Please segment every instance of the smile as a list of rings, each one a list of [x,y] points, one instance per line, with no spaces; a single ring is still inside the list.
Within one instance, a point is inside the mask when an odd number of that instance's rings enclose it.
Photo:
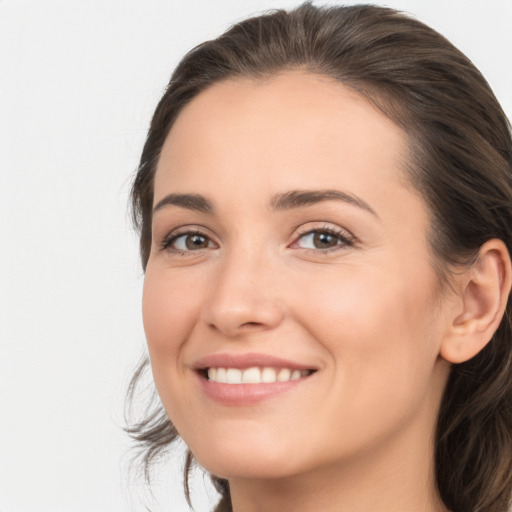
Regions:
[[[259,367],[252,367],[245,369],[217,367],[211,367],[206,370],[206,375],[209,381],[226,384],[260,384],[280,382],[286,382],[292,380],[298,380],[311,374],[314,370],[303,370],[287,368]]]
[[[202,393],[210,399],[225,406],[251,406],[266,400],[274,398],[311,385],[310,380],[315,381],[314,375],[320,368],[315,365],[274,356],[269,354],[249,353],[238,354],[232,353],[218,353],[205,356],[192,363],[191,368],[195,374]]]

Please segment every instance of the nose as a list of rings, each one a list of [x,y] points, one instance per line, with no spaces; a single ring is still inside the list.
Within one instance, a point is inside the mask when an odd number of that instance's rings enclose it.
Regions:
[[[211,292],[203,310],[203,320],[210,328],[230,338],[236,338],[250,332],[269,330],[275,328],[282,322],[284,315],[283,303],[279,298],[279,285],[271,264],[262,257],[251,250],[247,250],[243,255],[239,252],[219,263],[211,282]]]

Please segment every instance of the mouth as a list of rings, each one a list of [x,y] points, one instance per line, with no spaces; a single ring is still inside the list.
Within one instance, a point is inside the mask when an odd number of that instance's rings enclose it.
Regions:
[[[230,367],[208,367],[199,370],[200,375],[205,379],[211,382],[231,385],[244,384],[270,384],[278,382],[285,382],[303,379],[313,374],[317,370],[311,369],[301,369],[282,367],[273,367],[267,366],[261,367],[257,366],[253,366],[246,369]]]
[[[251,406],[268,399],[273,399],[297,389],[306,389],[313,374],[317,373],[320,369],[298,362],[267,354],[247,353],[243,354],[225,353],[219,353],[206,356],[195,362],[192,367],[196,374],[203,393],[215,402],[228,406]]]

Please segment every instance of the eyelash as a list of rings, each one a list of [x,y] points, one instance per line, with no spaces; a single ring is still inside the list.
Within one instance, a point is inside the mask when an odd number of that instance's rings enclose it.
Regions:
[[[293,242],[292,246],[298,244],[299,241],[309,235],[316,234],[325,234],[336,237],[340,243],[338,243],[332,247],[321,249],[323,248],[304,249],[304,251],[324,254],[329,253],[348,247],[352,247],[356,245],[356,240],[354,236],[343,230],[329,226],[325,226],[320,228],[309,229],[298,233],[297,239]]]
[[[304,250],[309,253],[324,254],[333,252],[345,247],[352,247],[356,245],[356,240],[354,236],[343,230],[327,226],[320,228],[309,229],[302,232],[299,232],[295,240],[290,247],[297,245],[299,241],[312,234],[325,234],[336,237],[340,243],[328,248],[305,248]],[[179,238],[194,236],[199,236],[205,239],[210,243],[213,242],[209,236],[198,230],[191,230],[168,235],[164,238],[160,245],[160,251],[166,250],[181,256],[187,256],[194,252],[198,252],[206,248],[200,248],[196,250],[189,249],[185,250],[173,248],[172,246]]]
[[[189,253],[197,251],[189,250],[174,249],[171,245],[176,242],[179,238],[194,236],[199,236],[205,238],[209,242],[211,242],[211,238],[209,236],[198,230],[190,230],[186,231],[167,235],[162,241],[159,249],[163,251],[168,250],[171,252],[176,253],[180,255],[185,256]],[[199,251],[200,249],[196,250]]]

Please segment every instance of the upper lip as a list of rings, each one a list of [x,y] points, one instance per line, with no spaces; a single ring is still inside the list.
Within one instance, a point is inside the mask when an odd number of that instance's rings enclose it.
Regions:
[[[236,354],[228,353],[218,353],[206,356],[199,359],[192,365],[195,370],[204,370],[211,367],[218,368],[233,368],[244,369],[252,367],[264,367],[285,368],[303,370],[313,370],[317,369],[310,365],[299,363],[271,355],[255,353]]]

